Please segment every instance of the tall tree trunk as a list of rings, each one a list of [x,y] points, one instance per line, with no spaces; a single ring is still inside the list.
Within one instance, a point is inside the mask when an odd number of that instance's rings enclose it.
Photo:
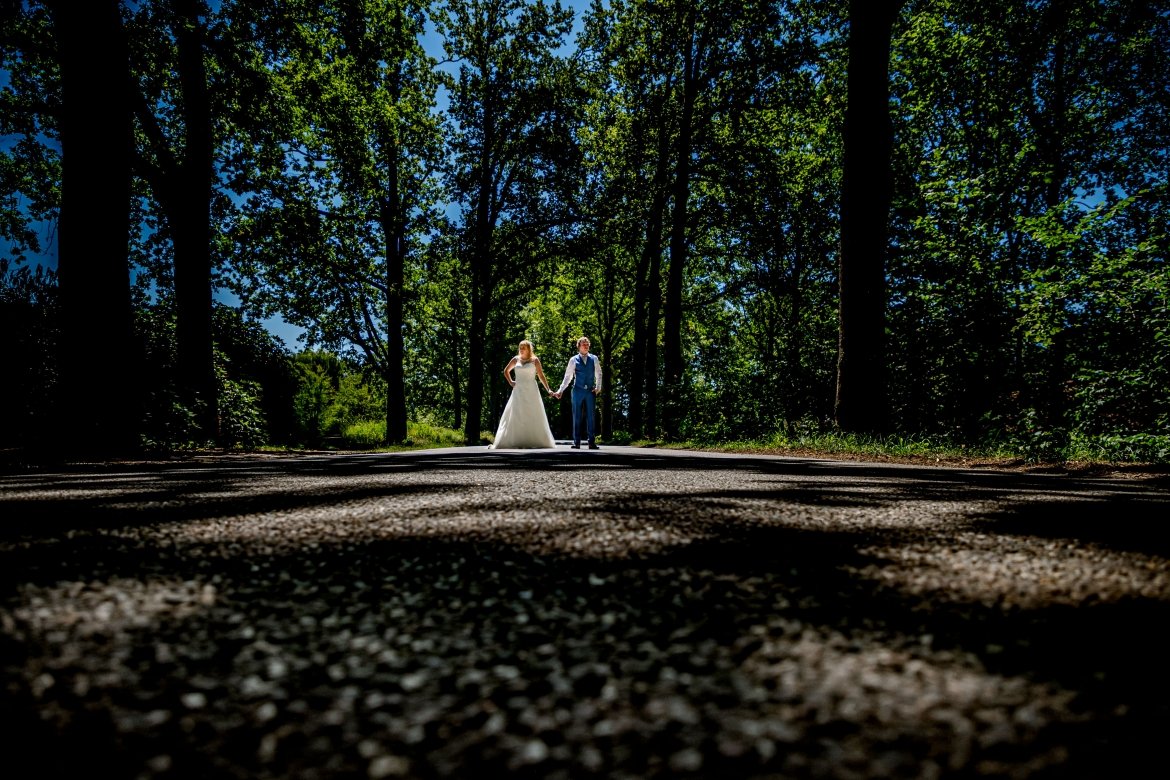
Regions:
[[[646,392],[646,403],[644,421],[644,433],[648,438],[657,439],[659,434],[658,415],[659,381],[658,369],[659,363],[658,331],[661,319],[662,303],[661,264],[662,257],[661,226],[660,224],[650,248],[650,267],[647,277],[647,294],[646,333],[644,363],[644,369],[647,373]]]
[[[494,161],[496,118],[490,89],[483,101],[482,113],[483,122],[477,185],[470,264],[471,278],[471,307],[469,329],[467,411],[464,433],[465,444],[476,445],[480,438],[485,374],[483,354],[494,286],[493,243],[495,216],[491,207],[495,191]],[[482,81],[486,85],[493,83],[489,63],[483,62],[479,65]]]
[[[603,374],[603,381],[602,390],[599,399],[601,407],[601,437],[606,441],[612,440],[613,432],[613,412],[612,389],[615,385],[614,378],[614,368],[612,364],[607,366]],[[608,358],[611,353],[610,349],[613,339],[612,335],[600,338],[600,345],[599,354],[604,355]],[[605,330],[612,334],[612,330],[606,328]]]
[[[1047,16],[1050,20],[1053,39],[1052,88],[1047,103],[1046,131],[1038,141],[1048,176],[1044,192],[1045,207],[1049,213],[1055,212],[1063,201],[1068,175],[1068,164],[1065,153],[1068,119],[1066,48],[1064,18],[1053,6]],[[1067,327],[1056,331],[1049,348],[1044,397],[1040,410],[1043,421],[1050,429],[1059,430],[1066,427],[1070,399],[1066,397],[1066,384],[1070,379],[1069,361],[1072,333]],[[1049,268],[1060,267],[1062,250],[1054,245],[1047,249],[1047,264]]]
[[[674,186],[670,254],[664,309],[663,352],[664,384],[663,431],[667,440],[678,439],[681,416],[683,365],[682,334],[682,295],[687,255],[687,225],[689,210],[690,168],[692,149],[692,123],[697,81],[695,72],[695,30],[697,11],[693,5],[688,11],[683,54],[682,99],[676,150],[676,172]]]
[[[457,430],[462,427],[462,414],[463,408],[461,386],[464,375],[464,369],[463,362],[460,358],[460,352],[459,348],[460,340],[458,330],[453,324],[450,330],[451,380],[453,419],[453,428]]]
[[[386,439],[388,443],[400,443],[407,439],[407,413],[404,376],[403,301],[404,270],[406,247],[406,216],[401,195],[399,146],[393,139],[387,138],[382,147],[387,150],[387,197],[384,205],[382,221],[386,244],[386,281],[387,293],[385,311],[387,334],[387,348],[384,378],[387,385],[386,416]],[[398,103],[400,92],[400,73],[396,71],[392,78],[391,96],[394,104]]]
[[[403,323],[404,317],[403,292],[406,237],[401,218],[399,198],[392,194],[388,208],[393,214],[398,214],[398,218],[391,218],[386,246],[386,277],[387,293],[385,307],[387,334],[387,349],[383,377],[387,387],[386,412],[386,439],[388,443],[401,443],[407,438],[407,412],[405,388]],[[391,180],[396,188],[398,175],[396,161],[392,167]]]
[[[172,189],[168,221],[172,229],[174,245],[176,315],[176,340],[180,386],[186,393],[188,403],[198,411],[199,424],[205,437],[220,442],[217,381],[215,375],[212,318],[211,249],[211,201],[213,178],[213,146],[210,99],[204,55],[203,29],[198,17],[202,5],[196,0],[174,0],[177,22],[178,73],[183,95],[183,113],[186,137],[179,165],[179,180]]]
[[[480,438],[485,374],[484,369],[483,346],[486,341],[488,308],[487,295],[481,290],[474,290],[472,294],[472,302],[468,344],[469,348],[467,366],[467,401],[464,434],[465,444],[472,445],[479,443]]]
[[[885,262],[892,191],[891,155],[892,143],[888,79],[892,26],[903,0],[849,0],[850,29],[848,46],[847,99],[844,124],[839,269],[839,338],[835,416],[838,427],[849,432],[884,432],[889,426],[885,348]]]
[[[615,323],[615,309],[616,283],[614,274],[608,274],[604,280],[604,288],[603,305],[598,313],[599,332],[598,337],[598,354],[608,359],[612,353],[611,348],[614,341]],[[615,385],[615,367],[611,362],[603,373],[601,391],[598,399],[601,409],[601,435],[604,440],[611,440],[613,432],[613,412],[612,389]]]
[[[786,351],[786,375],[791,378],[787,383],[788,393],[786,413],[791,416],[795,409],[807,410],[807,402],[799,388],[806,388],[808,383],[804,376],[801,363],[803,330],[801,324],[803,313],[803,283],[805,248],[803,223],[798,222],[794,225],[792,238],[793,256],[789,282],[790,307]]]
[[[61,136],[63,168],[58,267],[61,307],[61,372],[63,436],[58,440],[77,454],[116,454],[133,452],[138,446],[138,354],[133,333],[128,254],[132,133],[128,49],[117,0],[96,0],[78,4],[58,0],[50,5],[59,47],[62,90]]]
[[[647,327],[645,319],[647,304],[646,277],[648,270],[648,260],[644,246],[636,268],[633,307],[633,338],[629,353],[628,395],[629,393],[627,428],[632,440],[641,439],[644,426],[644,411],[643,396],[646,377],[646,368],[643,360]]]
[[[471,263],[471,307],[468,338],[468,371],[466,395],[467,401],[464,434],[465,443],[469,445],[478,444],[480,437],[485,373],[484,368],[483,350],[486,342],[492,283],[491,253],[492,232],[489,203],[493,189],[487,169],[488,161],[484,155],[474,226]]]
[[[647,384],[656,382],[655,362],[646,362],[651,352],[650,342],[657,342],[657,315],[654,313],[654,328],[650,323],[652,308],[656,310],[660,286],[658,279],[658,259],[661,254],[662,229],[667,197],[666,187],[669,174],[670,133],[665,126],[665,106],[669,96],[663,98],[663,120],[658,123],[658,147],[654,173],[651,186],[651,201],[648,208],[644,240],[636,272],[633,322],[634,330],[629,388],[630,404],[629,430],[633,439],[640,439],[644,433],[653,431],[653,422],[647,427],[643,401]]]

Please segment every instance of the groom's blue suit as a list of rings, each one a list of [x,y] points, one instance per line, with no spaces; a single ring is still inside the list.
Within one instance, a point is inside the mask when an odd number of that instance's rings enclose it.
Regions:
[[[587,441],[590,446],[594,445],[595,439],[594,423],[595,411],[594,394],[597,360],[592,353],[584,357],[579,354],[572,359],[577,361],[571,394],[573,413],[573,434],[574,444],[579,446],[584,434],[587,434]]]

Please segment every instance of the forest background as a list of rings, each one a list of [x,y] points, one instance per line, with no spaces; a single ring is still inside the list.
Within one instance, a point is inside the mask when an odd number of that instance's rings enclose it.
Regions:
[[[824,435],[932,441],[1044,459],[1170,460],[1170,188],[1170,2],[1109,0],[598,0],[573,6],[528,0],[99,0],[1,0],[0,34],[0,233],[11,248],[0,262],[0,314],[4,336],[0,447],[25,452],[125,452],[207,446],[320,445],[334,437],[355,446],[447,439],[484,442],[508,397],[501,370],[523,337],[534,341],[553,383],[582,333],[607,367],[600,419],[605,441],[788,442]],[[263,327],[275,317],[300,329],[305,348],[293,354]],[[555,432],[566,435],[568,405],[547,401]]]

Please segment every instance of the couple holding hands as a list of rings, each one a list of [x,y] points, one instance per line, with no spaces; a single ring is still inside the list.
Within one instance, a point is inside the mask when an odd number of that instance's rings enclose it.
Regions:
[[[502,414],[491,449],[518,448],[550,448],[556,446],[536,383],[538,381],[553,398],[561,399],[565,389],[572,385],[571,395],[573,408],[573,449],[580,449],[582,438],[587,440],[589,449],[599,449],[595,442],[594,397],[601,391],[602,373],[598,358],[590,353],[589,338],[581,337],[576,341],[578,353],[568,360],[563,381],[557,391],[551,391],[539,358],[535,356],[532,342],[526,339],[519,343],[518,354],[511,359],[503,372],[513,391]]]

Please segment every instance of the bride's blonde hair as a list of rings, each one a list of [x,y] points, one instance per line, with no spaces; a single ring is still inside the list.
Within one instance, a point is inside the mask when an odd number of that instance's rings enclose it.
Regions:
[[[534,345],[530,340],[524,339],[519,342],[518,351],[518,357],[523,350],[526,346],[527,348],[531,359],[535,359]]]

